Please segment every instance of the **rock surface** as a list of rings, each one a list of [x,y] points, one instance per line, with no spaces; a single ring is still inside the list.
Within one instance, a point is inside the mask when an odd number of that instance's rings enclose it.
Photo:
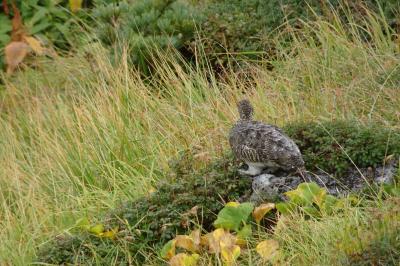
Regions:
[[[252,186],[252,193],[249,200],[258,203],[264,201],[278,201],[285,200],[285,192],[296,189],[299,184],[305,182],[314,182],[327,190],[329,194],[336,196],[343,196],[351,192],[356,192],[373,183],[380,184],[384,183],[388,184],[392,183],[395,176],[398,170],[398,160],[392,160],[385,165],[374,168],[370,167],[366,168],[350,168],[342,178],[336,178],[328,173],[320,171],[314,173],[308,172],[303,176],[297,175],[287,175],[283,173],[276,175],[264,172],[257,176],[253,177]]]

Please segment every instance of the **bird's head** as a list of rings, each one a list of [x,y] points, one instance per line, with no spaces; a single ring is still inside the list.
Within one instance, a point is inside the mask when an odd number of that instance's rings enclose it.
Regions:
[[[253,115],[254,111],[252,106],[249,100],[245,99],[240,101],[239,101],[237,105],[239,114],[241,120],[252,120]]]

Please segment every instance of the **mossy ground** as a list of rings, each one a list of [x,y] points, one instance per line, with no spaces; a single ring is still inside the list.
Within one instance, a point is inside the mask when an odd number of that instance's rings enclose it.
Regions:
[[[156,259],[159,251],[164,244],[179,234],[185,234],[198,228],[211,232],[216,215],[222,208],[226,202],[248,199],[251,192],[251,178],[238,175],[237,167],[232,156],[228,154],[199,170],[191,169],[196,160],[190,151],[186,151],[170,164],[172,171],[168,178],[158,184],[154,192],[135,201],[126,202],[99,220],[107,229],[118,228],[117,240],[105,240],[84,230],[76,231],[71,235],[60,236],[50,242],[40,250],[38,261],[55,264],[70,263],[89,264],[94,261],[104,265],[110,263],[110,256],[117,263],[129,264],[129,259],[139,263],[145,263],[149,258]],[[352,166],[347,156],[354,159],[353,163],[365,166],[375,166],[381,163],[388,151],[398,158],[397,150],[400,146],[400,138],[394,133],[374,125],[367,126],[357,125],[350,121],[336,121],[328,123],[301,123],[289,124],[285,127],[289,134],[301,147],[309,169],[329,169],[333,175],[338,174]],[[383,220],[383,225],[372,222],[372,226],[383,226],[383,235],[374,236],[373,241],[359,251],[348,250],[347,259],[353,263],[361,263],[363,258],[367,261],[392,262],[396,259],[387,256],[394,256],[396,227],[389,230]],[[376,144],[360,159],[354,153],[371,143]],[[274,215],[263,223],[274,225],[278,218]],[[387,213],[376,209],[372,214],[387,217]],[[358,228],[349,228],[350,235]],[[341,141],[347,141],[339,146],[344,149],[337,148]],[[390,133],[395,136],[388,142]],[[329,161],[320,159],[330,157]],[[349,243],[337,243],[341,246]],[[394,218],[398,216],[394,210]]]

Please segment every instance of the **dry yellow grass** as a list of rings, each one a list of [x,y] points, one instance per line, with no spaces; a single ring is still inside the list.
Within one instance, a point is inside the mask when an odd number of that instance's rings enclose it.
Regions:
[[[112,65],[101,47],[94,45],[85,49],[93,55],[89,61],[83,54],[51,61],[43,60],[36,69],[28,69],[7,81],[0,95],[0,261],[14,265],[29,265],[36,250],[49,236],[67,229],[82,215],[93,216],[125,199],[137,198],[168,172],[168,162],[181,150],[190,149],[197,151],[200,165],[221,155],[227,148],[227,130],[237,118],[235,103],[239,99],[247,97],[254,103],[257,119],[280,125],[296,120],[331,120],[341,118],[353,118],[365,123],[374,120],[390,127],[400,127],[400,96],[398,89],[400,78],[399,44],[396,38],[382,32],[379,18],[371,17],[366,32],[372,39],[370,43],[363,42],[358,27],[346,32],[340,23],[333,24],[323,21],[305,24],[303,33],[294,35],[290,48],[278,46],[278,59],[273,62],[274,70],[270,71],[262,67],[249,66],[246,80],[228,71],[224,81],[216,79],[211,72],[203,68],[184,68],[173,58],[163,58],[156,67],[158,79],[146,80],[130,68],[124,58],[117,65]]]

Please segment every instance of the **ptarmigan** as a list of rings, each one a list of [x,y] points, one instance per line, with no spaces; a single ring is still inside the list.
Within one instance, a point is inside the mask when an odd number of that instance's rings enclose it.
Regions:
[[[248,170],[238,170],[243,174],[254,176],[259,174],[267,167],[269,171],[273,172],[279,169],[290,172],[295,171],[304,167],[304,162],[298,146],[288,136],[284,134],[282,130],[275,126],[252,120],[253,112],[253,108],[248,100],[243,100],[238,103],[238,110],[240,115],[240,119],[232,128],[229,135],[229,142],[232,150],[236,158],[248,164]]]

